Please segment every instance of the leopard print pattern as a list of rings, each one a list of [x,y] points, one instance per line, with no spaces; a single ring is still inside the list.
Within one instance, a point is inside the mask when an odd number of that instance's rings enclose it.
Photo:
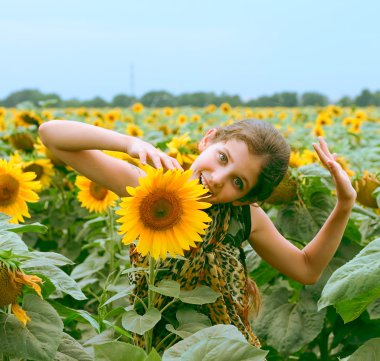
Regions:
[[[231,324],[236,326],[250,343],[257,347],[261,347],[260,341],[253,332],[249,322],[249,297],[247,281],[248,274],[246,269],[244,252],[241,246],[250,230],[250,224],[244,221],[243,208],[250,206],[236,207],[231,204],[221,204],[210,207],[207,212],[213,220],[203,238],[203,242],[196,248],[192,248],[185,253],[185,259],[170,258],[160,261],[159,267],[164,270],[157,273],[156,283],[163,279],[177,280],[183,290],[190,290],[200,285],[207,285],[222,295],[216,302],[199,306],[195,309],[207,315],[213,324]],[[177,302],[165,310],[163,317],[154,330],[153,345],[157,345],[169,333],[164,326],[171,321],[176,323],[175,314],[181,302]],[[133,293],[141,299],[147,299],[147,287],[145,275],[141,271],[131,273],[129,277],[131,283],[136,285]],[[136,247],[132,244],[130,250],[131,261],[134,267],[148,267],[148,259],[140,256],[136,251]],[[161,295],[157,295],[155,302],[155,307],[161,309],[173,298]],[[136,345],[144,348],[144,337],[134,334],[134,340]],[[138,298],[131,296],[131,303]],[[168,337],[168,346],[173,339]]]

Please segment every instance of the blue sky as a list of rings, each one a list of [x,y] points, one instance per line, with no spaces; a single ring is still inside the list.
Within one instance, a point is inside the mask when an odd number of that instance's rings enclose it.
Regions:
[[[2,2],[0,16],[0,99],[15,91],[28,88],[57,93],[65,99],[75,97],[82,100],[100,96],[107,100],[120,93],[141,95],[150,90],[166,90],[174,94],[199,91],[225,92],[239,95],[245,99],[287,90],[296,92],[319,91],[335,100],[344,95],[356,96],[364,87],[373,91],[380,89],[380,28],[378,22],[380,11],[380,1],[376,0],[282,0],[233,0],[198,0],[186,1],[174,0],[148,1],[110,0],[20,1]]]

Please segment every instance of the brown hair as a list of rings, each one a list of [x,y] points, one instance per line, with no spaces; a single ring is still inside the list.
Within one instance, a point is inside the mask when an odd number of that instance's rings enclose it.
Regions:
[[[262,157],[262,168],[255,186],[239,201],[261,202],[268,198],[283,178],[288,168],[290,155],[290,147],[277,129],[271,124],[261,120],[250,119],[238,121],[228,126],[218,127],[212,142],[226,142],[232,139],[243,141],[247,146],[251,154]]]

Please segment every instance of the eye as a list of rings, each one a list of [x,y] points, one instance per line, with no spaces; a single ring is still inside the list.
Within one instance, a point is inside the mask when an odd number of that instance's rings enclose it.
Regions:
[[[220,152],[219,155],[219,159],[223,162],[227,162],[228,158],[227,157],[224,153]]]
[[[243,183],[241,179],[239,178],[235,178],[234,181],[233,181],[236,186],[238,186],[239,189],[243,189],[244,184]]]

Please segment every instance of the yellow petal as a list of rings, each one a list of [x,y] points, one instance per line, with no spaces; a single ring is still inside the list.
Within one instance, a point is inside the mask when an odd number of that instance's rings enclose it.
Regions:
[[[25,326],[30,320],[30,319],[25,311],[17,304],[12,304],[12,307],[11,305],[12,312],[19,321]]]

